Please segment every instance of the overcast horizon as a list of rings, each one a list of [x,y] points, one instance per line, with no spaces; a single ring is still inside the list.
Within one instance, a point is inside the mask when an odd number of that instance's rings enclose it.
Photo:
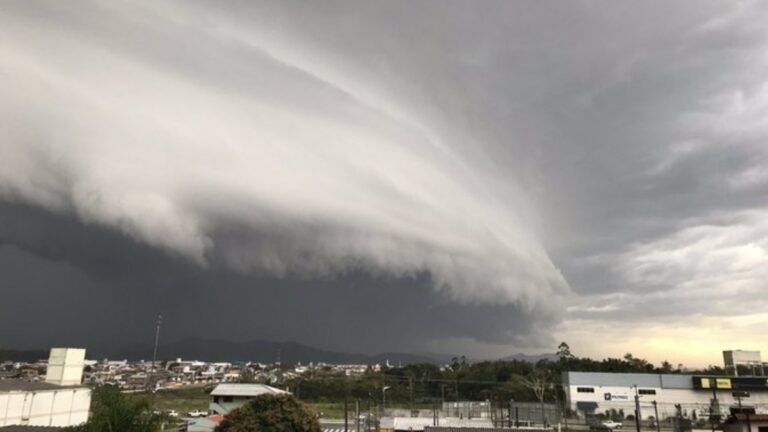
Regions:
[[[533,1],[233,1],[223,4],[200,1],[128,2],[40,0],[0,3],[0,314],[0,350],[68,344],[101,346],[151,343],[155,314],[164,315],[163,341],[197,337],[238,341],[254,339],[293,341],[328,350],[374,354],[387,351],[454,353],[477,359],[552,352],[565,340],[576,355],[596,358],[634,356],[693,367],[721,364],[722,349],[768,349],[764,330],[768,317],[768,46],[768,4],[757,1],[579,1],[548,3]]]

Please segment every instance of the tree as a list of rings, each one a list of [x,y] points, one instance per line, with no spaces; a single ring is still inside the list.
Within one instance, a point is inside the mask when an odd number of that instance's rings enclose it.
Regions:
[[[558,347],[557,355],[560,360],[565,360],[569,359],[574,358],[573,354],[571,353],[569,345],[565,342],[561,342]]]
[[[252,368],[245,366],[241,371],[239,375],[239,380],[237,380],[241,383],[255,383],[256,381],[256,377],[254,372]]]
[[[529,389],[533,392],[540,404],[542,417],[542,424],[546,424],[544,409],[544,400],[547,390],[550,390],[553,386],[551,376],[548,370],[543,368],[538,367],[528,376],[516,375],[514,378],[515,381]]]
[[[65,429],[70,432],[155,432],[159,431],[164,421],[163,416],[153,413],[151,401],[145,397],[122,394],[117,386],[105,385],[94,389],[91,408],[91,415],[86,424]]]
[[[286,394],[282,395],[264,395],[258,396],[239,408],[229,413],[215,430],[217,432],[321,432],[320,426],[316,415],[307,407],[291,395]]]

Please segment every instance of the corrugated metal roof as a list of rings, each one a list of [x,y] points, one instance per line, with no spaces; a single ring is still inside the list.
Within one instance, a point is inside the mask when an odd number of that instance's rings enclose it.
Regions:
[[[257,396],[265,394],[287,394],[288,392],[263,384],[219,384],[211,393],[212,396]]]
[[[62,386],[44,382],[34,382],[15,380],[0,380],[0,392],[21,391],[33,391],[56,390],[84,387],[81,385]]]
[[[51,432],[63,430],[64,429],[59,427],[41,426],[31,426],[13,425],[11,426],[0,426],[0,432]]]
[[[564,382],[572,386],[578,385],[591,386],[631,386],[636,385],[641,387],[693,389],[693,375],[663,374],[625,373],[589,372],[565,372],[566,376]]]

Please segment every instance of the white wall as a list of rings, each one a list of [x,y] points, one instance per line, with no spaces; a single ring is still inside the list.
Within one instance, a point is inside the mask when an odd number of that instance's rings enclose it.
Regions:
[[[91,399],[91,389],[82,387],[77,388],[30,391],[17,391],[0,393],[0,426],[15,425],[56,426],[71,426],[87,422]]]
[[[85,350],[76,348],[51,348],[46,375],[46,382],[58,385],[77,385],[81,384],[82,376],[85,363]]]
[[[655,395],[639,395],[642,419],[655,417],[653,405],[653,400],[657,402],[659,417],[663,418],[675,415],[674,404],[680,404],[690,417],[692,410],[698,410],[697,416],[708,409],[713,395],[710,390],[676,389],[653,387],[640,387],[640,389],[649,389],[657,391]],[[576,402],[583,401],[597,402],[598,406],[596,413],[603,413],[611,409],[619,410],[623,409],[625,415],[634,415],[635,405],[634,401],[635,389],[627,386],[602,386],[574,385],[567,388],[571,410],[576,410]],[[750,397],[741,400],[744,405],[755,406],[759,412],[764,411],[768,412],[768,391],[764,392],[751,392]],[[724,413],[728,411],[729,406],[737,404],[737,400],[733,397],[731,390],[719,390],[717,394],[720,406]],[[594,387],[594,393],[577,393],[577,387]],[[605,399],[605,393],[611,393],[611,401]]]

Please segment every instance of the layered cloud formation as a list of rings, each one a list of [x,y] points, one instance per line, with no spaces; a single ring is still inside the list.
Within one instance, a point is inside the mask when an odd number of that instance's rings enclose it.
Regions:
[[[755,336],[763,320],[768,203],[768,80],[768,8],[759,1],[606,2],[576,1],[553,6],[537,2],[363,2],[326,1],[310,3],[231,1],[224,8],[196,1],[135,4],[94,2],[76,10],[57,1],[0,5],[0,153],[0,190],[7,203],[2,212],[0,262],[26,262],[69,280],[66,286],[105,286],[103,303],[139,291],[130,320],[153,308],[154,293],[171,294],[190,293],[176,315],[200,315],[214,292],[248,300],[235,303],[250,320],[229,322],[229,328],[258,329],[282,323],[261,336],[372,350],[421,347],[488,356],[557,345],[552,336],[569,341],[577,354],[621,355],[625,352],[691,363],[716,362],[719,348],[765,348]],[[189,331],[204,333],[207,325],[187,320]],[[85,273],[64,277],[63,262]],[[89,251],[90,244],[110,250],[105,258]],[[745,297],[754,308],[736,317]],[[13,275],[20,265],[0,273]]]
[[[75,213],[82,222],[110,227],[146,243],[183,256],[203,266],[222,264],[243,272],[280,277],[321,278],[360,271],[404,278],[428,274],[435,288],[460,304],[513,304],[546,317],[555,317],[569,288],[528,224],[519,215],[524,199],[509,198],[462,150],[468,144],[438,138],[418,117],[412,117],[358,83],[348,83],[338,74],[286,48],[264,44],[248,27],[206,27],[198,18],[160,9],[122,4],[93,4],[85,15],[54,2],[35,5],[6,5],[0,28],[2,95],[0,102],[3,164],[0,170],[0,188],[5,198],[31,202],[57,212]]]

